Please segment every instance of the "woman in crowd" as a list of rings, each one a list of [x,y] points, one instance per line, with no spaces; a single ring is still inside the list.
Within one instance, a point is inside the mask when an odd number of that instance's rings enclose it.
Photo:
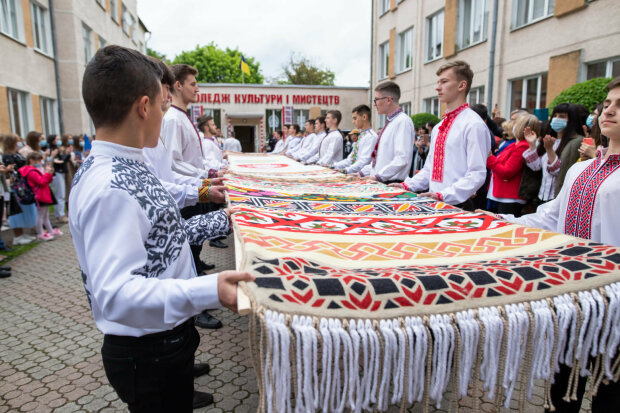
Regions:
[[[603,104],[599,103],[594,109],[591,114],[587,117],[584,128],[584,136],[592,138],[594,145],[591,145],[587,143],[582,143],[579,150],[581,161],[595,158],[597,150],[607,147],[608,143],[607,138],[601,133],[600,126],[597,119],[602,111]]]
[[[35,203],[25,204],[21,203],[17,197],[15,191],[15,183],[13,179],[12,185],[9,218],[9,224],[14,234],[13,245],[20,245],[27,244],[35,240],[35,237],[29,235],[24,233],[24,229],[34,228],[37,217],[37,209]],[[17,150],[17,145],[20,139],[17,135],[11,134],[7,134],[4,140],[4,152],[2,156],[3,162],[7,168],[12,165],[14,170],[16,171],[23,167],[26,163],[25,159]],[[38,136],[32,135],[36,137],[38,144]]]
[[[54,166],[49,162],[44,169],[42,165],[43,157],[39,152],[34,151],[26,158],[27,164],[19,169],[19,173],[25,178],[35,194],[35,198],[37,206],[37,217],[36,222],[37,240],[44,241],[54,240],[54,236],[60,236],[64,234],[58,229],[52,227],[49,218],[49,206],[57,204],[54,194],[51,190],[50,185],[54,177]]]
[[[536,117],[528,114],[520,117],[516,120],[512,130],[516,139],[516,143],[506,146],[499,155],[490,155],[487,160],[487,168],[492,172],[491,180],[487,198],[496,202],[498,212],[504,214],[512,214],[520,217],[522,206],[527,202],[519,198],[519,189],[524,170],[523,159],[523,154],[529,147],[529,143],[525,139],[525,134],[534,134],[534,137],[540,133],[540,123]]]
[[[70,192],[72,182],[74,175],[77,170],[76,157],[74,150],[73,141],[73,137],[69,134],[63,134],[61,137],[61,152],[63,152],[69,156],[67,164],[67,172],[65,176],[65,184],[66,194],[65,199],[68,200]]]
[[[555,106],[551,119],[550,126],[557,135],[557,139],[561,141],[558,147],[557,156],[559,157],[560,165],[555,184],[555,197],[559,193],[562,187],[566,173],[571,166],[576,163],[580,156],[579,151],[583,138],[583,129],[580,115],[577,106],[569,103],[566,103]]]
[[[54,177],[52,182],[52,186],[57,202],[54,206],[54,211],[56,219],[62,223],[69,223],[65,213],[66,185],[65,178],[68,171],[68,164],[72,155],[66,153],[66,150],[59,146],[60,142],[58,135],[49,135],[47,138],[47,147],[45,154],[46,163],[52,163],[54,170]]]
[[[26,144],[19,150],[19,154],[25,159],[31,152],[36,151],[41,151],[42,146],[46,146],[45,136],[41,132],[32,131],[27,134],[26,140]]]

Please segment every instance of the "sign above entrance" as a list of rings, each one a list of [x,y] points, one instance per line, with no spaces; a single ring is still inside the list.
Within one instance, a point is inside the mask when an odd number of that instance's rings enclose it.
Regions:
[[[308,94],[298,95],[268,94],[254,94],[250,93],[246,94],[216,93],[198,93],[198,103],[223,104],[292,104],[296,105],[303,104],[328,105],[340,105],[340,95],[312,95]]]

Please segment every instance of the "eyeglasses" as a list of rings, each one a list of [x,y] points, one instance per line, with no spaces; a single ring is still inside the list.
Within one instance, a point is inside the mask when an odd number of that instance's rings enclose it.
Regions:
[[[379,98],[374,98],[373,101],[375,105],[377,103],[377,101],[389,98],[391,96],[387,96]]]

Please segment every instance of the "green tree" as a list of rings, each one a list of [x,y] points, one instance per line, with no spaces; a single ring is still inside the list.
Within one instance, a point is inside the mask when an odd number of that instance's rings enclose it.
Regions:
[[[199,73],[197,77],[198,82],[209,83],[242,83],[242,73],[239,67],[242,53],[239,50],[227,48],[224,50],[219,48],[213,42],[204,46],[197,45],[195,50],[182,52],[174,58],[172,64],[188,64],[196,68]],[[251,75],[243,74],[243,83],[263,84],[264,79],[260,69],[260,63],[251,57],[244,55],[245,60],[249,67]]]
[[[606,85],[613,79],[609,78],[595,78],[574,85],[564,90],[553,100],[549,106],[549,110],[552,111],[554,107],[561,103],[581,104],[585,106],[591,111],[599,103],[605,100],[607,94]]]
[[[281,84],[312,85],[323,85],[334,86],[335,73],[327,69],[322,69],[314,65],[306,58],[302,56],[297,58],[292,55],[289,60],[289,63],[283,68],[286,79],[279,82]]]
[[[159,52],[153,49],[147,47],[147,55],[161,60],[167,64],[169,64],[170,63],[165,54]]]
[[[411,116],[411,118],[413,122],[416,129],[419,128],[429,122],[433,122],[437,124],[440,120],[438,117],[432,114],[428,113],[419,113]]]

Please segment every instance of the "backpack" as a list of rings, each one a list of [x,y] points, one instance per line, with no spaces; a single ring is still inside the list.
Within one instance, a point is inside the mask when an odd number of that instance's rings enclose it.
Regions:
[[[15,171],[14,176],[15,179],[12,187],[16,195],[19,202],[24,205],[27,205],[35,203],[35,195],[32,189],[28,183],[26,177],[22,176],[18,171]]]

